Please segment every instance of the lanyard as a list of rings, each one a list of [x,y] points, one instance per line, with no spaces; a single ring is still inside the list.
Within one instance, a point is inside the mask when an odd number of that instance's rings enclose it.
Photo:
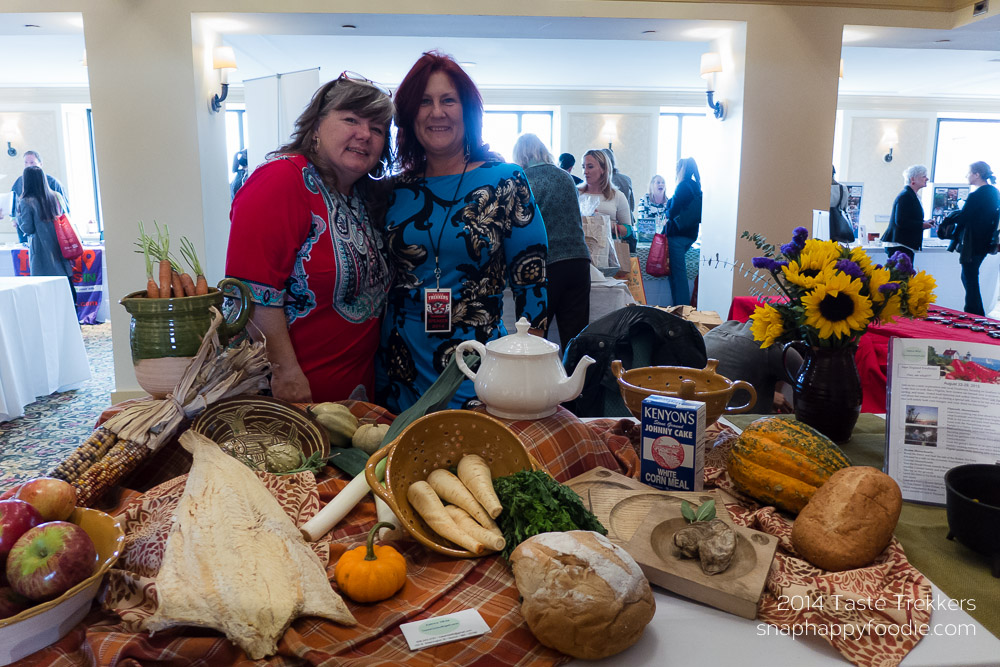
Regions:
[[[440,289],[440,280],[441,272],[439,264],[440,250],[444,230],[448,223],[454,205],[457,201],[459,194],[468,166],[468,159],[464,164],[463,170],[454,194],[446,212],[443,221],[438,237],[436,247],[429,227],[427,230],[428,236],[431,247],[434,253],[434,259],[435,265],[434,274],[436,282],[436,288]]]

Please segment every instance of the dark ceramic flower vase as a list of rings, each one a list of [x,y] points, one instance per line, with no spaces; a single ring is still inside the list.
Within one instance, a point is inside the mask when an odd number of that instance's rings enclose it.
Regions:
[[[155,398],[163,398],[173,390],[199,348],[203,338],[212,323],[212,306],[221,312],[224,298],[238,299],[239,307],[233,322],[223,322],[218,329],[219,340],[224,346],[244,328],[252,312],[249,290],[241,281],[226,277],[218,283],[218,288],[210,288],[207,295],[159,299],[147,298],[145,291],[132,292],[119,301],[132,316],[130,327],[130,345],[134,368],[139,385]],[[223,293],[229,285],[239,292],[239,299]]]
[[[803,362],[797,374],[786,373],[793,388],[794,408],[796,419],[816,429],[838,444],[848,442],[858,419],[862,402],[862,389],[854,357],[856,350],[855,346],[840,348],[815,348],[798,340],[785,344],[784,353],[791,347],[802,353]]]

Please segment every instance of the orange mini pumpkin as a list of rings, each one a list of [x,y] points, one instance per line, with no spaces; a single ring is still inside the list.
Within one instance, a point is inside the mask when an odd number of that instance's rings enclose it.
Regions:
[[[404,586],[406,579],[406,560],[394,547],[383,545],[374,545],[374,540],[377,533],[383,527],[394,528],[393,523],[379,522],[370,531],[365,545],[357,547],[343,554],[335,567],[334,578],[340,590],[354,601],[364,603],[381,601],[389,598]]]

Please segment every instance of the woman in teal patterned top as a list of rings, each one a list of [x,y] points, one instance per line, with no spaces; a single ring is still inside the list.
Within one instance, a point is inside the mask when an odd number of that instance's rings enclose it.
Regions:
[[[482,141],[482,99],[473,82],[451,57],[433,52],[424,54],[405,77],[396,94],[397,159],[403,172],[394,184],[386,220],[385,235],[390,259],[396,273],[383,324],[376,379],[376,401],[398,414],[413,404],[440,375],[460,342],[473,339],[484,343],[506,334],[502,321],[504,288],[511,287],[517,318],[526,317],[537,334],[546,328],[546,273],[547,240],[544,224],[524,174],[519,166],[501,162]],[[471,381],[463,382],[450,406],[459,407],[476,396]]]

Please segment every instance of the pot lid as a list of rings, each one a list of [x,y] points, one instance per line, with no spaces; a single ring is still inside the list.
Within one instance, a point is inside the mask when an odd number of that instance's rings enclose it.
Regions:
[[[542,356],[557,353],[559,349],[558,345],[541,337],[528,333],[530,325],[526,318],[522,317],[515,323],[516,333],[510,334],[490,342],[486,346],[487,350],[494,353],[522,356]]]

